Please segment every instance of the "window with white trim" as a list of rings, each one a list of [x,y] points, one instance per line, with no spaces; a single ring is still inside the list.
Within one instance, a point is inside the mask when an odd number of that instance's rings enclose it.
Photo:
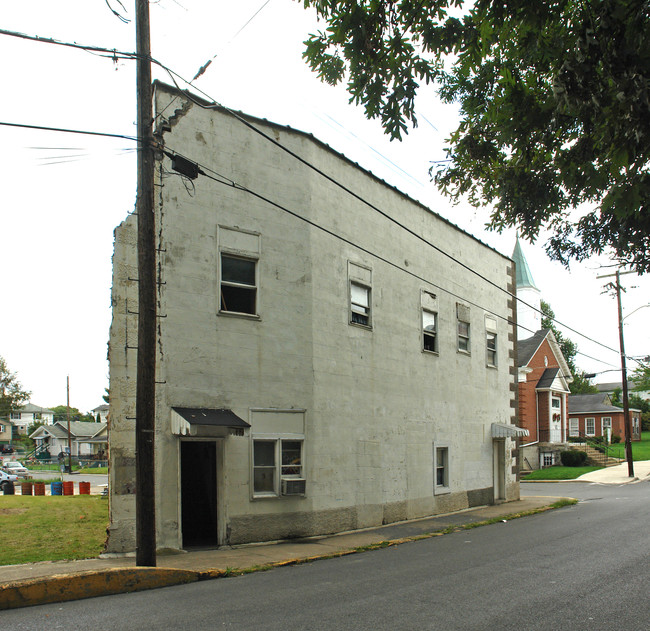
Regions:
[[[434,444],[434,494],[450,493],[450,478],[449,447]]]
[[[422,308],[422,347],[424,351],[438,353],[437,324],[437,313]]]
[[[11,412],[10,415],[10,420],[21,420],[21,413],[19,412]]]
[[[257,311],[257,259],[245,258],[222,252],[221,257],[220,308],[220,312],[227,312],[256,315]]]
[[[589,417],[585,419],[585,428],[586,428],[585,432],[587,436],[595,436],[595,418]]]
[[[456,303],[457,319],[457,350],[461,352],[469,354],[470,352],[470,310],[468,306],[460,303]]]
[[[569,418],[569,437],[575,437],[579,436],[579,419],[577,418]]]
[[[352,280],[350,283],[350,322],[366,326],[370,326],[371,318],[371,293],[370,288]]]
[[[303,438],[290,437],[274,438],[253,438],[253,496],[258,497],[276,497],[283,494],[304,495],[304,485],[301,492],[286,492],[286,481],[283,486],[283,481],[293,480],[297,482],[304,482],[303,469]],[[294,491],[300,489],[300,487],[295,487]]]
[[[487,361],[487,365],[494,367],[497,365],[497,334],[489,331],[486,331],[486,343]]]
[[[612,424],[612,418],[610,417],[602,417],[602,431],[603,435],[604,435],[607,428],[611,430]]]
[[[558,397],[554,397],[553,395],[551,402],[552,408],[557,409],[561,409],[561,399]]]

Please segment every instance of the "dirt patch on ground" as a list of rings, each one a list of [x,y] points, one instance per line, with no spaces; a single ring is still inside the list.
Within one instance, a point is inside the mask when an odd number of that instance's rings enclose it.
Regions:
[[[23,513],[27,511],[27,508],[0,508],[0,516],[4,515],[19,514]]]

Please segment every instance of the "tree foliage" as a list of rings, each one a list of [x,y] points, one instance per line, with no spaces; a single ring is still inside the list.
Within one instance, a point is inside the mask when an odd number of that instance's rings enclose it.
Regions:
[[[549,304],[542,299],[540,305],[543,316],[541,322],[542,328],[551,330],[569,367],[573,380],[569,387],[572,394],[587,394],[599,392],[598,390],[585,375],[585,371],[578,369],[575,363],[575,358],[578,352],[578,345],[570,339],[566,337],[558,330],[554,324],[555,313]]]
[[[17,378],[16,374],[10,371],[4,358],[0,357],[0,418],[5,419],[9,417],[11,411],[18,409],[28,400],[31,394],[29,391],[24,390]]]
[[[442,100],[460,105],[460,124],[450,137],[446,161],[433,175],[438,186],[456,202],[465,197],[476,206],[491,206],[490,228],[498,230],[511,225],[532,242],[543,228],[551,230],[546,252],[564,264],[606,252],[642,273],[650,271],[650,13],[646,0],[556,0],[543,2],[474,0],[304,0],[304,5],[313,7],[328,27],[308,38],[304,56],[323,81],[334,84],[345,80],[353,102],[362,105],[368,118],[378,118],[387,133],[397,140],[417,123],[414,101],[420,84],[436,82]]]
[[[92,414],[84,414],[75,407],[69,407],[70,417],[70,421],[95,422],[95,419]],[[54,422],[67,422],[68,418],[68,407],[65,405],[60,405],[51,408],[54,413]]]

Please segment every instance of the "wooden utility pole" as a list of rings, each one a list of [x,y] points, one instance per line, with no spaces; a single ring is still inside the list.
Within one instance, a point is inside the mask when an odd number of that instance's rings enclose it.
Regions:
[[[137,162],[137,193],[136,204],[138,235],[137,241],[138,257],[139,299],[136,412],[136,566],[156,566],[155,500],[154,481],[155,396],[156,292],[154,196],[154,141],[153,137],[149,5],[148,0],[136,0],[137,106],[138,157]]]
[[[69,377],[69,376],[66,376],[66,408],[68,440],[68,473],[72,473],[72,448],[71,433],[70,418],[71,414],[70,405]]]
[[[624,418],[625,440],[625,450],[629,477],[634,477],[633,456],[632,452],[631,437],[632,431],[629,410],[628,388],[624,339],[622,305],[621,297],[620,268],[614,274],[599,276],[598,278],[606,278],[614,276],[616,280],[614,288],[617,296],[620,353],[622,382],[622,389]],[[605,287],[612,287],[611,283]],[[625,275],[633,272],[624,272]]]
[[[632,430],[629,409],[628,388],[625,349],[624,344],[623,321],[621,297],[620,270],[616,270],[616,285],[619,327],[620,354],[621,362],[622,384],[623,403],[625,430],[625,449],[628,466],[628,473],[629,477],[634,477],[633,456],[632,452],[631,439]]]

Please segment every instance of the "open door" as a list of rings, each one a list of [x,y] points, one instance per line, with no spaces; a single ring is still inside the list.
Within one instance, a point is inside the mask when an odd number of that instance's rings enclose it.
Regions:
[[[218,545],[217,532],[217,453],[215,441],[181,441],[181,507],[183,547],[204,546],[214,546]]]

